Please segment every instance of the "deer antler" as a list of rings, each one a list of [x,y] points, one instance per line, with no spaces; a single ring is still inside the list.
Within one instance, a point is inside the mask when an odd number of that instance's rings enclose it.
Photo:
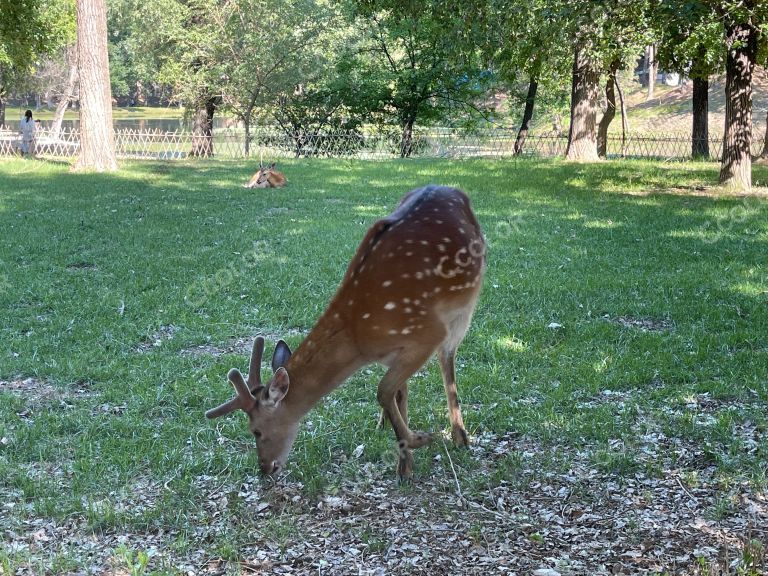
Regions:
[[[228,374],[228,379],[232,384],[237,394],[235,397],[217,407],[210,410],[205,413],[206,417],[210,419],[216,418],[222,416],[238,409],[241,409],[247,412],[255,407],[256,399],[251,393],[249,389],[249,384],[260,385],[260,378],[259,371],[261,356],[263,352],[264,344],[263,338],[259,337],[254,344],[251,360],[251,368],[248,377],[248,385],[239,370],[235,368],[231,369]]]
[[[261,361],[265,345],[264,337],[258,336],[255,340],[253,345],[247,380],[248,389],[252,390],[261,385],[260,371],[261,365]]]

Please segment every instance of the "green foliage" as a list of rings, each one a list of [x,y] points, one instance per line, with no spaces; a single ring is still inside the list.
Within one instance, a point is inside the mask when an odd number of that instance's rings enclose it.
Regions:
[[[41,58],[58,50],[74,41],[75,25],[74,0],[0,0],[0,77],[0,91],[10,84],[18,84],[38,66]]]
[[[435,1],[393,2],[358,2],[350,12],[351,23],[360,31],[356,45],[352,46],[339,66],[339,73],[349,80],[350,107],[385,122],[395,122],[402,127],[417,121],[428,124],[438,121],[461,122],[483,114],[481,97],[485,94],[492,79],[491,71],[481,64],[475,46],[464,42],[472,38],[466,32],[466,15],[450,3]]]
[[[687,0],[662,0],[655,9],[654,24],[657,29],[660,40],[658,54],[660,65],[667,70],[672,70],[695,77],[706,77],[723,69],[725,52],[723,48],[723,27],[721,19],[713,3]]]
[[[329,5],[313,0],[285,0],[280,2],[257,0],[239,0],[225,4],[218,12],[213,7],[207,15],[207,32],[214,40],[210,60],[202,62],[202,68],[209,70],[211,83],[216,82],[223,106],[245,122],[250,124],[257,108],[264,113],[274,114],[280,107],[282,102],[291,101],[294,109],[321,109],[329,94],[324,87],[331,75],[331,58],[339,38],[332,24],[339,16]],[[305,99],[298,98],[302,94],[308,94]]]

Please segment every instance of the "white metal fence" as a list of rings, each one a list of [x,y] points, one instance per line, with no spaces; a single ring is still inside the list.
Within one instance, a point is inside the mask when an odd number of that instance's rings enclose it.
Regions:
[[[401,156],[400,132],[395,127],[354,131],[287,132],[273,126],[258,126],[251,131],[250,144],[246,153],[244,131],[230,128],[216,130],[211,141],[214,158],[265,157],[270,159],[284,157],[349,157],[365,159],[384,159]],[[513,128],[486,129],[470,131],[447,128],[425,128],[414,132],[410,156],[426,158],[510,157],[514,155],[514,147],[517,131]],[[193,134],[185,131],[167,132],[120,129],[115,132],[117,157],[137,159],[179,159],[189,156],[193,146]],[[630,134],[624,142],[617,136],[609,136],[607,149],[609,157],[625,157],[667,159],[685,159],[691,157],[691,135],[683,133],[651,134]],[[79,131],[62,129],[57,135],[47,130],[39,130],[36,135],[36,154],[41,157],[68,158],[76,156],[79,148]],[[526,137],[523,156],[555,157],[564,155],[567,144],[567,135],[532,132]],[[20,136],[17,130],[2,128],[0,132],[0,157],[19,154]],[[711,138],[709,144],[712,159],[719,159],[722,149],[721,138]],[[763,132],[753,134],[752,153],[757,156],[763,150]]]

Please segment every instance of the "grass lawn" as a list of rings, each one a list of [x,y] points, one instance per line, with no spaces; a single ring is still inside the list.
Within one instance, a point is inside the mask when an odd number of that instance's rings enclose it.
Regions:
[[[652,573],[761,573],[768,561],[768,199],[722,197],[707,186],[716,180],[717,165],[622,162],[576,165],[555,161],[302,161],[282,163],[290,184],[283,190],[243,190],[254,163],[126,163],[115,175],[73,174],[61,163],[13,160],[0,162],[0,574],[245,574],[281,572],[335,574],[521,573],[548,568],[567,574]],[[406,191],[431,181],[467,190],[489,243],[488,271],[474,323],[459,353],[458,383],[473,449],[459,452],[440,441],[415,452],[416,478],[412,486],[396,485],[391,430],[376,430],[378,366],[359,372],[307,416],[284,475],[277,483],[260,481],[256,453],[242,413],[208,422],[202,413],[232,395],[224,375],[234,365],[246,371],[249,346],[257,333],[268,337],[268,355],[279,336],[296,346],[327,304],[368,225],[391,210]],[[411,382],[410,418],[416,429],[448,430],[439,368],[433,360]],[[768,168],[754,167],[754,181],[768,187]]]
[[[183,117],[184,111],[178,107],[174,106],[163,107],[158,105],[157,107],[113,107],[112,111],[114,120],[168,119],[179,119]],[[7,109],[7,121],[10,126],[16,126],[28,107],[21,106],[17,106]],[[55,114],[55,109],[47,109],[43,108],[36,110],[32,107],[34,118],[44,121],[52,121]],[[68,109],[65,113],[64,120],[79,120],[79,110]]]

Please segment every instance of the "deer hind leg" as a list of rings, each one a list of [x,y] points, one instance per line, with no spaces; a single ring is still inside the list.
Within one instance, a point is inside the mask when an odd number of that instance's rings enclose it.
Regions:
[[[453,442],[456,446],[465,447],[469,446],[469,439],[464,424],[459,402],[455,373],[455,357],[456,349],[442,347],[439,353],[439,360],[447,399],[449,420],[451,424],[451,433]]]
[[[426,362],[427,356],[416,360],[410,359],[396,360],[379,383],[377,397],[385,415],[393,427],[398,444],[398,473],[401,478],[408,478],[412,476],[413,459],[412,450],[427,444],[432,440],[432,435],[426,432],[412,431],[409,427],[407,417],[407,379]]]

